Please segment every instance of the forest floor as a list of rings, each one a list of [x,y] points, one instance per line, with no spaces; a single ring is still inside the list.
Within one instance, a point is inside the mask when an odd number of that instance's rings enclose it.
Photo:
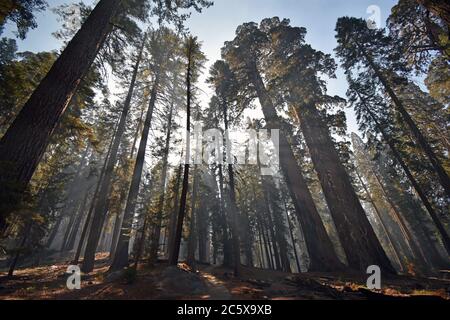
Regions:
[[[13,278],[6,277],[6,272],[0,272],[0,299],[60,299],[64,300],[83,299],[183,299],[189,300],[210,299],[218,300],[239,299],[290,299],[309,300],[314,299],[343,300],[391,299],[450,300],[450,280],[397,276],[382,279],[382,290],[368,290],[365,286],[367,275],[348,274],[312,273],[292,274],[274,271],[243,267],[240,277],[234,277],[231,270],[226,268],[206,265],[198,265],[198,272],[193,272],[184,264],[179,264],[178,268],[169,266],[162,261],[151,268],[142,263],[139,267],[137,273],[118,272],[108,274],[107,255],[98,254],[95,270],[89,274],[81,274],[81,290],[68,290],[65,283],[69,275],[65,272],[69,263],[55,263],[32,268],[17,269]]]

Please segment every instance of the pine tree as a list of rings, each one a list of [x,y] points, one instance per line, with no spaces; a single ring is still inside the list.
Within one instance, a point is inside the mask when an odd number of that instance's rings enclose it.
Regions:
[[[280,164],[292,198],[296,207],[297,216],[302,226],[311,259],[310,270],[336,270],[341,266],[318,213],[310,193],[293,154],[285,132],[281,132],[280,137]],[[278,129],[282,128],[272,100],[262,80],[257,64],[260,54],[259,49],[265,38],[263,34],[254,23],[248,23],[238,27],[235,39],[231,42],[227,42],[222,50],[222,54],[235,74],[245,82],[239,84],[247,91],[250,84],[254,89],[253,96],[258,96],[267,124],[266,129]]]
[[[349,75],[359,63],[362,63],[367,74],[367,77],[375,77],[383,89],[392,101],[405,124],[409,129],[417,143],[426,155],[438,177],[441,184],[447,196],[450,197],[450,179],[441,162],[429,142],[418,127],[415,121],[405,107],[404,103],[396,92],[393,85],[398,78],[395,72],[404,70],[403,66],[395,60],[397,52],[392,53],[386,50],[392,49],[392,40],[384,35],[382,30],[374,30],[368,29],[366,23],[361,19],[344,17],[339,19],[336,28],[338,43],[336,50],[337,55],[341,58],[345,71]],[[390,55],[394,55],[394,60]],[[388,68],[391,68],[388,73]]]

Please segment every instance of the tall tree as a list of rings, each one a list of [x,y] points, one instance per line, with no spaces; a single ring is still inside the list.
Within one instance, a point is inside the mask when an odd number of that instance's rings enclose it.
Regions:
[[[131,12],[140,16],[147,11],[147,1],[140,2],[139,12],[133,11],[128,1],[118,0],[101,0],[63,51],[39,85],[28,100],[6,133],[0,140],[0,191],[2,206],[0,210],[0,232],[6,228],[6,220],[21,198],[48,144],[49,139],[77,89],[81,80],[87,73],[99,50],[102,46],[113,27],[113,19],[118,12],[125,14]],[[177,13],[180,8],[188,8],[193,7],[199,11],[204,7],[212,4],[205,0],[190,0],[182,3],[165,0],[164,4],[158,2],[158,13],[170,19],[179,21]]]
[[[90,272],[94,269],[95,254],[107,211],[107,206],[112,177],[117,158],[119,147],[126,128],[126,120],[131,106],[131,102],[141,61],[147,34],[143,37],[133,68],[131,80],[118,125],[115,133],[114,140],[108,160],[98,198],[96,203],[86,247],[82,268],[84,272]]]
[[[431,12],[442,19],[446,24],[448,29],[449,27],[450,29],[450,5],[444,0],[417,0],[418,3],[422,5],[426,8]]]
[[[117,249],[113,262],[111,266],[112,270],[120,269],[128,265],[128,258],[129,242],[132,222],[141,181],[145,158],[146,150],[154,109],[156,102],[159,83],[158,75],[156,73],[154,80],[148,109],[147,111],[136,160],[134,168],[126,205],[122,225],[121,232],[118,240]]]
[[[288,92],[287,100],[294,106],[301,129],[313,161],[314,167],[318,174],[327,203],[346,255],[349,266],[359,270],[366,270],[369,265],[376,264],[388,271],[394,271],[368,220],[365,212],[354,190],[345,168],[341,162],[325,122],[318,109],[319,105],[325,105],[336,98],[326,97],[325,84],[320,77],[323,73],[333,78],[336,65],[331,57],[313,49],[305,43],[304,38],[307,31],[303,28],[289,26],[289,20],[281,21],[277,18],[262,20],[260,29],[267,34],[269,39],[267,61],[265,61],[267,77],[275,86],[280,86]]]
[[[226,62],[220,60],[215,62],[210,71],[211,76],[208,80],[215,88],[216,93],[219,100],[219,107],[221,110],[221,117],[223,120],[223,127],[227,136],[229,134],[230,126],[230,114],[229,110],[233,99],[236,99],[237,89],[237,84],[233,74]],[[228,213],[231,219],[232,237],[233,244],[234,270],[235,274],[238,275],[240,271],[240,250],[239,227],[239,214],[238,207],[236,203],[236,192],[234,166],[232,162],[227,165],[230,188],[229,186],[229,201],[226,201]],[[230,162],[233,158],[231,154],[231,149],[227,143],[226,156]],[[225,137],[227,142],[229,141],[229,136]]]
[[[185,41],[183,51],[184,57],[186,60],[186,71],[185,75],[186,83],[186,136],[185,159],[183,180],[182,189],[180,197],[180,204],[174,236],[172,251],[169,254],[169,264],[177,266],[179,255],[184,218],[186,213],[186,207],[189,179],[189,171],[191,158],[190,153],[191,147],[190,143],[191,123],[191,108],[193,92],[193,85],[198,79],[200,70],[206,59],[201,50],[201,46],[196,37],[188,36]]]
[[[400,49],[405,62],[419,72],[426,72],[429,64],[437,55],[448,59],[450,55],[450,42],[448,32],[448,26],[439,16],[436,12],[432,12],[424,3],[426,2],[430,3],[435,1],[409,0],[399,0],[397,4],[391,9],[391,13],[387,21],[390,36],[396,39],[396,44]]]
[[[407,110],[403,102],[395,91],[393,84],[397,79],[395,71],[401,69],[395,59],[393,63],[390,56],[391,52],[386,50],[392,49],[392,39],[384,35],[382,30],[375,30],[367,28],[367,24],[361,19],[344,17],[338,19],[336,28],[338,44],[336,52],[341,59],[348,75],[362,64],[368,75],[376,78],[392,101],[400,115],[432,165],[447,196],[450,197],[450,178],[437,155],[426,138],[418,127],[416,123]],[[388,73],[387,68],[391,68]]]
[[[151,55],[151,59],[150,66],[153,78],[149,104],[145,119],[134,169],[125,209],[122,227],[117,246],[117,252],[114,258],[111,268],[115,270],[125,267],[128,263],[128,251],[131,227],[140,185],[145,158],[149,134],[156,103],[162,86],[167,82],[167,70],[170,66],[170,62],[174,57],[178,45],[176,36],[167,29],[161,29],[152,33],[149,44],[149,51]],[[158,244],[159,242],[159,234],[158,236]],[[167,173],[163,172],[164,176]]]
[[[310,265],[310,270],[334,270],[339,269],[341,265],[315,206],[312,196],[302,175],[287,138],[286,132],[280,132],[279,153],[280,165],[296,208],[297,217],[302,225],[311,260]],[[241,83],[243,90],[248,90],[249,85],[254,89],[253,96],[257,96],[260,102],[267,125],[266,129],[278,129],[282,128],[281,122],[274,105],[272,99],[267,90],[258,69],[258,61],[261,57],[260,46],[265,40],[265,36],[254,23],[247,23],[238,27],[235,39],[226,43],[221,53],[232,69],[245,82]]]
[[[400,166],[419,197],[435,225],[441,237],[446,250],[450,253],[450,238],[432,203],[431,203],[422,187],[419,183],[400,152],[396,144],[395,138],[391,133],[392,130],[389,125],[388,118],[386,120],[386,112],[382,111],[388,108],[382,96],[376,94],[375,86],[371,82],[357,81],[348,76],[349,89],[347,94],[352,105],[355,109],[360,127],[364,131],[375,134],[379,133],[384,141],[389,147],[393,157]]]

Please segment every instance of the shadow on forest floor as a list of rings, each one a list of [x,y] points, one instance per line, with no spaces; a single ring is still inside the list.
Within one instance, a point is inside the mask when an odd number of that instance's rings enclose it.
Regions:
[[[140,265],[137,274],[131,278],[123,273],[108,273],[108,257],[104,254],[98,254],[96,268],[92,273],[82,275],[81,290],[68,290],[66,286],[67,275],[66,270],[69,263],[61,263],[17,270],[13,278],[7,278],[5,273],[0,273],[0,299],[90,299],[182,299],[193,300],[210,299],[217,300],[240,299],[262,299],[337,300],[365,300],[370,299],[387,300],[450,300],[450,280],[398,276],[382,279],[382,290],[377,291],[369,290],[365,287],[366,275],[350,274],[314,273],[291,274],[282,272],[243,267],[242,273],[239,278],[234,277],[231,270],[223,267],[200,265],[197,272],[193,272],[184,264],[179,264],[178,268],[168,266],[164,261],[151,268],[144,263]]]

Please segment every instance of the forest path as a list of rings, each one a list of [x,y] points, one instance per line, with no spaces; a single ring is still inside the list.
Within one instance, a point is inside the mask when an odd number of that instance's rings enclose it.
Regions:
[[[231,300],[232,296],[229,291],[226,287],[224,282],[212,274],[213,267],[208,267],[203,270],[199,271],[200,277],[204,280],[206,285],[208,289],[209,297],[208,299],[213,300]]]

